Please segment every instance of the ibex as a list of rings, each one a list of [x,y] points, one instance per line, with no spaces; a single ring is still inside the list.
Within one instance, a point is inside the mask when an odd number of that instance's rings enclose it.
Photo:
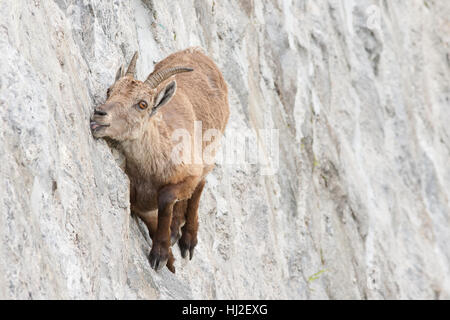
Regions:
[[[194,121],[201,121],[203,133],[209,129],[216,129],[222,134],[228,121],[229,113],[227,86],[216,64],[199,49],[191,48],[170,55],[157,64],[152,72],[144,82],[134,79],[138,53],[135,53],[125,73],[122,67],[117,73],[115,82],[107,91],[107,99],[104,104],[95,108],[90,126],[95,138],[109,138],[115,141],[125,156],[126,160],[125,171],[130,181],[130,202],[132,212],[141,218],[148,228],[152,243],[149,259],[151,268],[159,270],[166,265],[170,271],[175,272],[173,255],[170,247],[178,241],[182,257],[186,258],[188,252],[191,260],[197,241],[199,200],[205,183],[205,177],[213,169],[214,164],[202,162],[190,163],[173,161],[171,156],[175,143],[172,138],[172,133],[178,129],[186,129],[193,137]]]

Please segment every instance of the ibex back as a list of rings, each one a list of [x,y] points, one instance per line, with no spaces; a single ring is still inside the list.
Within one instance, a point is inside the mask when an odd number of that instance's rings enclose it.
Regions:
[[[96,108],[91,123],[91,129],[95,137],[100,138],[106,137],[116,141],[126,158],[125,170],[130,180],[130,196],[131,210],[143,220],[147,226],[153,243],[149,258],[151,267],[158,271],[165,265],[174,273],[174,260],[170,246],[178,242],[183,257],[189,256],[191,260],[197,241],[199,200],[205,183],[205,176],[215,167],[211,162],[199,161],[174,161],[174,148],[180,143],[172,138],[177,130],[186,130],[194,140],[194,128],[196,123],[201,123],[202,133],[215,128],[221,135],[224,131],[229,117],[227,86],[216,64],[199,49],[191,48],[172,54],[157,64],[154,70],[144,82],[134,79],[138,54],[135,53],[126,72],[121,67],[117,73],[115,83],[108,89],[106,103]],[[217,148],[212,150],[213,156]],[[193,153],[195,148],[188,151]],[[202,147],[206,143],[202,140]]]

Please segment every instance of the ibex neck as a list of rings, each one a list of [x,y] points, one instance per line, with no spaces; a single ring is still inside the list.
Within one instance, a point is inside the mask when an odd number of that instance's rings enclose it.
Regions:
[[[127,163],[127,174],[137,174],[142,177],[151,178],[155,176],[162,177],[168,175],[171,167],[171,143],[169,134],[164,126],[158,126],[158,124],[151,123],[144,128],[141,134],[137,139],[130,141],[126,141],[122,143],[122,147]]]

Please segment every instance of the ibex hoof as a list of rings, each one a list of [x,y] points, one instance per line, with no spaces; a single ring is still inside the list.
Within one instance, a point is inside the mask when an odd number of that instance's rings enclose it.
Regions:
[[[169,250],[162,245],[155,242],[152,247],[149,258],[150,265],[153,269],[157,271],[161,270],[164,266],[166,266],[167,262],[169,259]]]
[[[174,264],[175,260],[174,258],[171,250],[169,250],[169,257],[167,263],[167,267],[169,270],[170,271],[175,274],[175,268]]]
[[[186,258],[187,256],[188,251],[189,253],[189,260],[191,260],[193,256],[194,252],[194,249],[197,243],[197,239],[196,237],[192,237],[189,233],[185,232],[184,232],[181,238],[178,242],[178,243],[181,253],[182,258]]]
[[[171,266],[168,262],[167,267],[171,273],[172,272],[174,275],[176,272],[175,268],[172,264]]]

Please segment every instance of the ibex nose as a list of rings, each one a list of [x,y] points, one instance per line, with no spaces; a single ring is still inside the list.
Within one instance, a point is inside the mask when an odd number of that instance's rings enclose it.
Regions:
[[[94,114],[97,115],[102,116],[106,116],[107,114],[106,112],[96,109],[94,109]]]

